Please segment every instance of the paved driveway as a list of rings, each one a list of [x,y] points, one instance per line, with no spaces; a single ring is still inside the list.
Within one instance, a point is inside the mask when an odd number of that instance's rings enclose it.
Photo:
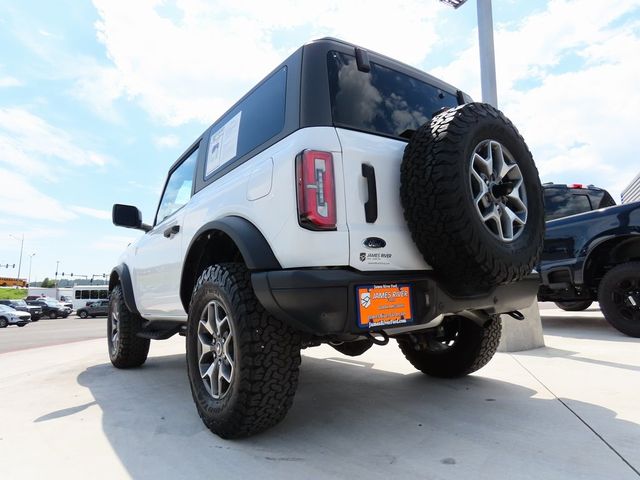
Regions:
[[[304,351],[299,390],[292,411],[281,425],[256,437],[239,441],[223,441],[203,428],[191,400],[185,370],[183,337],[152,344],[151,357],[142,369],[118,372],[109,365],[103,339],[93,340],[0,354],[0,477],[9,479],[54,477],[77,478],[289,478],[293,479],[324,478],[375,479],[401,478],[554,479],[586,478],[637,479],[640,466],[640,358],[637,340],[625,337],[608,327],[597,310],[576,315],[550,309],[543,310],[547,348],[515,354],[498,354],[488,366],[468,378],[450,381],[431,379],[413,371],[395,346],[376,347],[357,359],[342,356],[327,346]]]

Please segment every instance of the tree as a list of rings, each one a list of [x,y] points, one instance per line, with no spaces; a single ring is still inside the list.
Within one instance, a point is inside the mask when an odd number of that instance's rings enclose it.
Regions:
[[[46,277],[45,277],[42,282],[41,285],[42,288],[54,288],[55,286],[55,281]]]

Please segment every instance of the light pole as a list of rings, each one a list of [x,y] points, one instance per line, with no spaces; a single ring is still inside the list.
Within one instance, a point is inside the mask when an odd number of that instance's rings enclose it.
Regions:
[[[482,98],[483,102],[490,104],[495,107],[498,108],[497,95],[497,89],[493,32],[492,9],[491,0],[477,0],[477,15],[479,46],[481,76]],[[464,4],[467,0],[439,0],[442,2],[457,9]]]
[[[58,284],[57,278],[58,276],[59,265],[60,261],[58,260],[57,259],[56,263],[55,280],[54,282],[55,284],[56,289]]]
[[[32,259],[36,254],[35,252],[29,255],[29,269],[28,282],[26,283],[30,284],[30,280],[32,263]]]
[[[24,235],[23,233],[21,238],[19,238],[9,233],[9,237],[21,242],[21,248],[20,253],[19,264],[18,273],[16,279],[18,280],[20,279],[21,267],[21,263],[23,254],[24,240]]]

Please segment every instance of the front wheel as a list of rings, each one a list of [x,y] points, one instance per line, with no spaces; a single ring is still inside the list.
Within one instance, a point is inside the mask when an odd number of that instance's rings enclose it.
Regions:
[[[80,318],[85,319],[89,316],[88,315],[86,311],[81,311],[79,314]]]
[[[196,282],[189,309],[186,346],[189,383],[198,413],[207,427],[222,438],[236,438],[249,436],[271,427],[283,419],[292,404],[297,385],[300,360],[300,339],[287,325],[268,314],[257,299],[252,289],[249,272],[243,264],[228,263],[208,267]]]
[[[137,314],[129,310],[125,303],[121,286],[117,285],[113,290],[110,297],[107,327],[107,336],[110,360],[116,368],[131,368],[140,366],[146,361],[151,340],[139,337],[136,334],[141,331],[143,319]]]
[[[8,325],[8,321],[4,318],[0,318],[0,328],[6,328]]]
[[[51,320],[52,318],[52,320],[57,318],[57,314],[54,312],[50,312],[49,315],[48,315]]]
[[[576,301],[558,302],[554,302],[557,307],[565,311],[584,311],[592,305],[592,300],[585,300],[583,301]]]
[[[621,332],[632,337],[640,337],[640,262],[635,261],[622,264],[615,267],[605,274],[599,286],[599,303],[605,318],[610,324]]]
[[[398,344],[404,355],[415,368],[430,376],[445,378],[454,378],[470,374],[478,370],[487,364],[495,354],[501,337],[501,321],[498,316],[494,318],[484,327],[480,326],[465,317],[457,315],[446,316],[439,328],[433,331],[420,334],[412,334],[398,338]]]

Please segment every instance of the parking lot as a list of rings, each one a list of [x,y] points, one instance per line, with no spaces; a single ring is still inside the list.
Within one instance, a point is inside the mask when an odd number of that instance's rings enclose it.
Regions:
[[[638,401],[640,361],[636,341],[610,328],[597,309],[575,314],[542,307],[546,348],[514,354],[500,353],[479,373],[454,381],[436,380],[415,372],[394,346],[376,347],[357,359],[341,355],[327,346],[304,351],[299,390],[289,416],[275,428],[248,440],[225,441],[211,434],[200,422],[191,399],[185,368],[183,337],[152,344],[150,359],[141,370],[119,371],[110,366],[104,341],[103,337],[104,319],[42,321],[22,329],[11,328],[0,331],[0,399],[0,463],[4,478],[39,478],[45,473],[72,478],[192,478],[200,477],[227,478],[404,478],[637,478],[640,465],[640,405]],[[7,351],[7,338],[21,334],[26,339],[16,351]]]
[[[82,319],[73,314],[67,318],[52,320],[45,318],[21,328],[13,326],[2,330],[0,337],[0,354],[15,351],[52,345],[56,345],[92,339],[105,337],[105,317]]]

